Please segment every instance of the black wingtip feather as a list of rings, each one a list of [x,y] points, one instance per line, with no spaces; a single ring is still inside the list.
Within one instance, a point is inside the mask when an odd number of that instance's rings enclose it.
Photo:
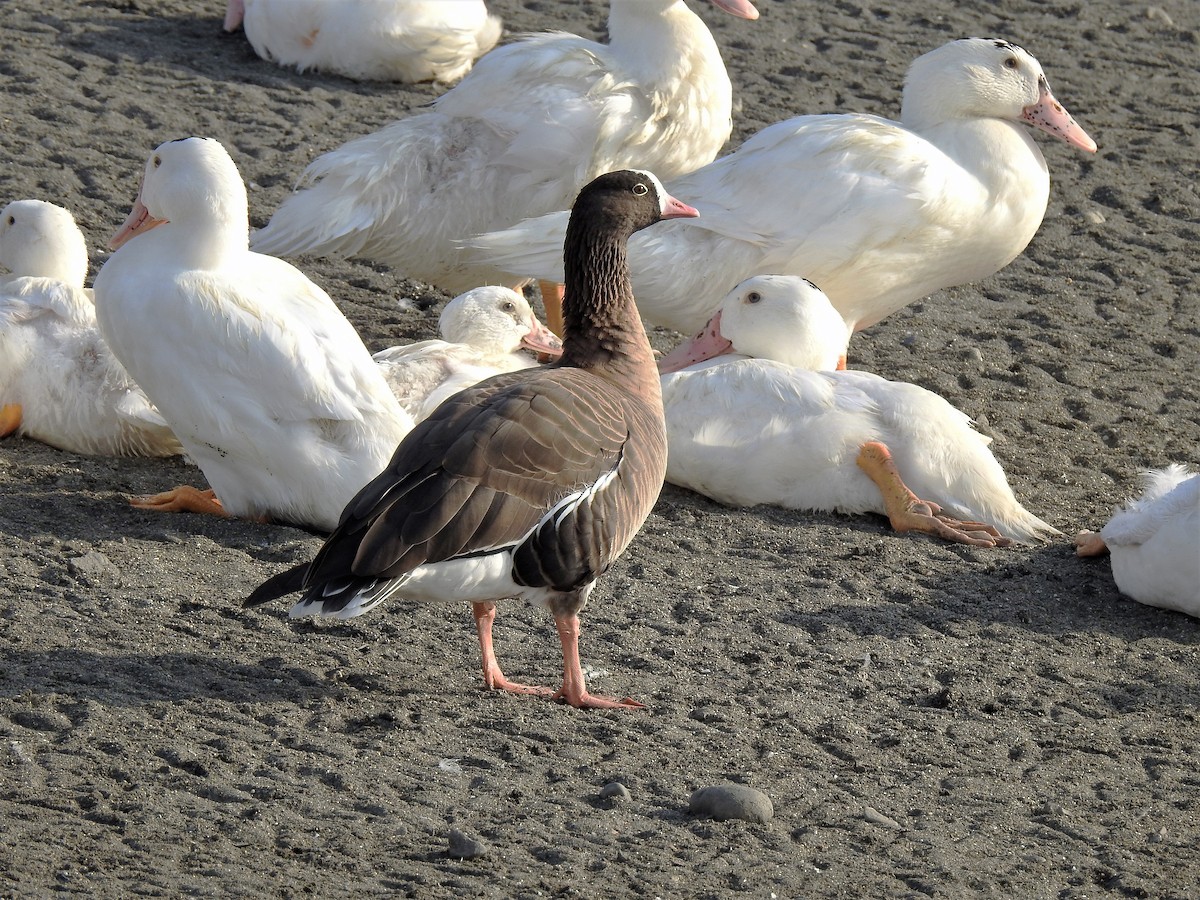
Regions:
[[[304,579],[310,564],[306,562],[271,577],[256,588],[242,603],[243,608],[258,606],[300,590],[303,585]]]

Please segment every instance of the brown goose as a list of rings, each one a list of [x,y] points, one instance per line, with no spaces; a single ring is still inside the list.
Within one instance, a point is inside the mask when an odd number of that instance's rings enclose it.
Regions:
[[[578,654],[579,614],[596,582],[633,538],[656,501],[665,474],[666,444],[661,395],[655,362],[633,299],[625,258],[629,235],[664,218],[696,216],[696,211],[668,195],[655,175],[627,169],[598,177],[579,192],[564,243],[566,283],[563,357],[553,366],[497,375],[451,397],[402,441],[386,469],[348,504],[338,526],[312,561],[269,579],[245,601],[249,607],[300,589],[304,593],[290,615],[357,616],[394,595],[415,601],[466,600],[472,602],[480,642],[484,680],[490,689],[551,696],[577,707],[641,707],[629,698],[618,700],[588,694]],[[509,682],[496,662],[491,635],[497,600],[518,597],[546,606],[554,617],[564,656],[564,678],[559,691]]]

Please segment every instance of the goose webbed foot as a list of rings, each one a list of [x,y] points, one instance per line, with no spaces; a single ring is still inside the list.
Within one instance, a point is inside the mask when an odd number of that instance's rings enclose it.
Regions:
[[[1082,557],[1093,557],[1102,555],[1108,552],[1108,547],[1099,533],[1085,530],[1078,533],[1075,539],[1076,555]]]

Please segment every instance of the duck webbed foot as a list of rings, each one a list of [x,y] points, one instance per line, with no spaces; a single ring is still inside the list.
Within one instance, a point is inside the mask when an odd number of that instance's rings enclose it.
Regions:
[[[1011,545],[1013,541],[1004,537],[992,526],[985,523],[957,520],[944,514],[938,504],[918,498],[904,483],[887,447],[880,442],[872,441],[861,445],[856,462],[880,489],[891,525],[899,533],[914,531],[954,542],[987,547],[1002,547]]]

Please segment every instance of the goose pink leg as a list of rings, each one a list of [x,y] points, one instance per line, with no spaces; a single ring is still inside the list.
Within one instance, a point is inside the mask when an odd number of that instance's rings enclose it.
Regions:
[[[496,615],[496,604],[491,602],[478,602],[471,605],[476,624],[482,657],[482,666],[484,682],[488,689],[524,694],[550,697],[554,693],[551,688],[519,684],[508,680],[500,668],[495,656],[492,639],[492,629]]]
[[[564,677],[561,689],[554,695],[554,699],[562,700],[575,708],[610,708],[633,709],[645,708],[644,705],[628,697],[617,700],[591,694],[587,691],[578,650],[578,639],[580,631],[580,623],[577,614],[556,615],[554,619],[561,642],[564,660]]]

